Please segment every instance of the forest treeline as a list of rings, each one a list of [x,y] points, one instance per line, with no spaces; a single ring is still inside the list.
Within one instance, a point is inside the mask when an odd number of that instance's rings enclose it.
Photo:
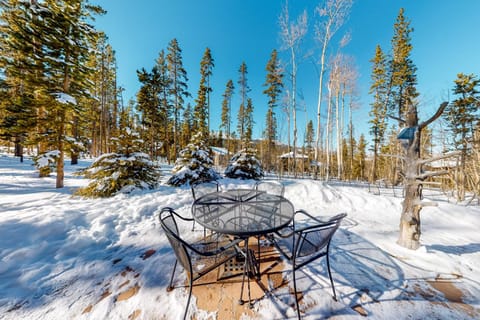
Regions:
[[[25,149],[32,151],[38,158],[46,154],[53,154],[57,176],[57,187],[63,187],[63,165],[66,156],[75,164],[81,155],[99,156],[117,151],[119,138],[129,136],[124,131],[132,129],[140,138],[140,149],[154,160],[173,162],[198,132],[207,137],[208,145],[225,149],[228,158],[240,150],[254,147],[265,171],[296,175],[312,174],[315,178],[376,181],[382,179],[394,184],[401,184],[405,176],[402,154],[406,152],[405,143],[399,140],[399,132],[408,127],[408,117],[417,117],[417,109],[427,107],[421,103],[417,89],[417,67],[411,57],[413,29],[402,8],[393,26],[390,48],[372,47],[370,92],[372,99],[367,119],[371,138],[357,134],[352,113],[358,101],[358,74],[354,58],[342,52],[350,36],[342,27],[350,14],[353,0],[335,0],[319,1],[313,12],[304,11],[297,17],[291,17],[287,5],[283,6],[278,25],[282,46],[271,51],[270,59],[265,62],[265,79],[262,89],[268,99],[268,107],[263,119],[254,118],[255,101],[249,96],[248,67],[245,61],[239,64],[237,79],[229,79],[223,88],[211,88],[215,67],[215,52],[205,48],[198,70],[200,77],[199,83],[189,83],[188,74],[183,64],[181,44],[173,38],[165,48],[160,48],[152,67],[145,67],[130,76],[138,78],[140,88],[134,100],[124,102],[116,77],[117,67],[114,48],[108,43],[108,36],[94,27],[95,17],[106,13],[103,9],[84,0],[52,0],[38,1],[0,0],[0,136],[2,144],[14,146],[16,155],[22,157]],[[457,151],[456,156],[438,166],[430,162],[418,170],[445,170],[441,178],[424,178],[456,190],[460,200],[468,190],[480,194],[479,79],[475,74],[459,71],[458,77],[452,80],[452,98],[437,117],[441,130],[423,128],[418,147],[421,158],[434,158],[450,151]],[[318,96],[315,114],[298,117],[297,112],[300,108],[297,86],[298,64],[306,52],[314,52],[314,60],[318,62]],[[287,141],[279,141],[278,120],[281,112],[287,121]],[[221,105],[211,105],[210,96],[213,90],[223,92]],[[220,128],[212,128],[209,120],[213,114],[221,116]],[[261,125],[264,129],[261,137],[252,137],[254,125]],[[315,48],[303,48],[306,38],[314,39]],[[232,106],[233,95],[239,95],[240,106]],[[298,127],[306,129],[299,135]]]

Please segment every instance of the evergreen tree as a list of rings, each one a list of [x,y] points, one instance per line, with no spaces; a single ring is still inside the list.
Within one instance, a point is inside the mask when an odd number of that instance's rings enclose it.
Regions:
[[[180,111],[183,109],[184,99],[189,96],[187,81],[188,83],[187,73],[183,66],[182,57],[182,52],[176,39],[172,39],[167,49],[168,52],[167,57],[167,64],[171,85],[170,95],[172,96],[173,104],[173,146],[173,153],[176,158],[180,132],[179,133],[180,118]]]
[[[201,61],[200,66],[200,75],[201,75],[199,88],[198,92],[198,96],[196,100],[196,104],[194,110],[194,131],[201,131],[205,134],[209,133],[210,103],[209,98],[210,92],[212,92],[212,88],[210,86],[210,78],[212,74],[212,70],[214,66],[214,61],[211,55],[210,49],[207,47]]]
[[[237,117],[238,123],[237,128],[240,140],[244,143],[246,137],[246,133],[247,127],[246,127],[248,119],[247,118],[248,114],[246,110],[247,106],[248,95],[247,95],[250,89],[247,83],[247,75],[248,73],[246,63],[243,61],[239,69],[239,78],[238,82],[239,86],[239,91],[241,98],[241,102],[238,113]],[[244,148],[246,146],[243,143]]]
[[[369,122],[371,124],[370,131],[373,137],[373,160],[371,181],[375,181],[377,178],[377,162],[379,150],[385,135],[387,123],[386,118],[387,108],[386,104],[387,86],[388,85],[387,81],[386,58],[380,46],[377,45],[374,58],[371,61],[373,65],[372,76],[371,75],[372,82],[369,93],[373,95],[373,100],[369,114],[371,118]]]
[[[158,184],[158,180],[160,176],[158,167],[152,162],[147,154],[140,152],[142,141],[137,133],[127,127],[122,129],[119,138],[112,138],[112,143],[116,145],[115,148],[118,152],[104,154],[95,160],[90,167],[79,172],[78,175],[82,175],[92,180],[86,187],[78,189],[75,194],[88,197],[108,197],[120,193],[129,193],[136,189],[154,189]]]
[[[264,136],[267,141],[267,150],[265,164],[269,169],[272,164],[271,156],[275,154],[275,141],[277,137],[277,126],[276,121],[275,108],[278,104],[278,100],[283,88],[283,74],[277,56],[277,51],[274,49],[271,54],[271,56],[266,66],[267,75],[264,85],[267,88],[262,92],[267,95],[269,99],[268,102],[268,106],[269,106],[266,117],[266,128],[264,132]]]
[[[312,150],[313,152],[314,135],[315,137],[314,131],[314,127],[313,122],[311,119],[307,124],[305,136],[305,144],[310,158],[311,155]]]
[[[354,177],[355,177],[362,180],[365,179],[366,175],[366,147],[367,145],[364,134],[361,134],[358,144],[357,149],[357,151],[354,158],[354,164],[353,169]]]
[[[247,148],[240,151],[233,156],[230,161],[225,171],[225,176],[230,178],[249,179],[253,179],[257,180],[261,179],[264,175],[260,162],[256,157],[256,150],[251,148]]]
[[[164,121],[163,117],[165,114],[160,112],[160,98],[161,86],[160,75],[157,67],[155,65],[150,73],[143,68],[137,71],[138,80],[141,84],[140,90],[137,94],[137,109],[142,113],[142,125],[146,130],[144,137],[145,144],[151,158],[156,158],[157,154],[157,143],[161,138],[160,134],[162,130]]]
[[[392,99],[389,99],[390,110],[398,112],[398,118],[401,118],[407,110],[409,101],[413,101],[418,95],[416,88],[417,81],[416,72],[417,69],[410,57],[412,48],[410,33],[414,31],[410,26],[410,22],[404,17],[404,9],[401,8],[397,17],[396,23],[394,25],[394,34],[392,40],[392,56],[390,62],[390,87]]]
[[[246,106],[244,115],[245,121],[245,133],[244,142],[243,144],[247,146],[251,144],[252,140],[253,130],[254,121],[253,116],[253,111],[254,109],[253,104],[251,98],[248,98],[247,101],[247,106]]]
[[[234,85],[232,80],[228,80],[225,91],[223,95],[221,119],[221,126],[225,129],[227,141],[227,151],[230,152],[231,127],[231,102],[233,94]]]
[[[172,175],[166,183],[173,186],[180,186],[186,184],[192,184],[198,182],[206,182],[221,179],[220,175],[213,169],[213,162],[210,149],[206,144],[206,138],[202,132],[199,132],[193,136],[191,141],[185,149],[181,150],[172,171]]]
[[[167,62],[164,50],[161,50],[158,57],[156,61],[156,67],[159,73],[160,87],[159,100],[160,98],[160,113],[162,117],[162,136],[161,141],[163,142],[162,147],[162,156],[166,156],[169,164],[171,160],[169,149],[169,147],[172,143],[173,134],[171,134],[171,119],[173,112],[173,107],[174,107],[170,93],[172,89],[172,81],[169,76]]]
[[[41,80],[40,74],[43,69],[41,42],[37,32],[32,34],[31,30],[37,30],[35,15],[37,7],[34,3],[25,2],[16,0],[6,0],[0,2],[2,9],[0,13],[0,73],[3,79],[1,84],[2,96],[0,103],[0,110],[3,115],[0,121],[1,138],[11,140],[15,143],[15,155],[20,157],[23,162],[23,145],[27,144],[30,137],[35,134],[35,126],[37,121],[36,112],[36,103],[34,93]]]
[[[79,99],[79,103],[83,105],[81,113],[76,119],[81,127],[85,125],[90,126],[86,130],[90,132],[91,147],[90,150],[92,155],[97,156],[103,153],[112,151],[109,142],[111,137],[118,137],[117,117],[118,119],[118,90],[116,82],[116,62],[115,53],[112,48],[107,42],[107,37],[101,33],[92,46],[94,47],[87,62],[87,66],[90,70],[94,70],[89,77],[89,81],[93,84],[92,97],[84,96]]]
[[[461,152],[460,159],[460,178],[457,182],[458,186],[458,196],[459,200],[464,200],[467,179],[466,174],[466,165],[471,150],[475,129],[480,122],[479,118],[480,94],[479,88],[480,84],[480,80],[475,75],[471,74],[467,75],[460,73],[455,81],[455,86],[453,90],[456,98],[453,102],[447,106],[444,115],[447,121],[449,129],[452,134],[453,140],[453,147]]]
[[[182,137],[181,144],[182,146],[186,146],[188,144],[192,137],[192,131],[194,120],[192,109],[192,108],[189,102],[187,106],[184,111],[183,116],[182,128],[181,133],[182,131]]]
[[[21,15],[14,14],[16,21],[24,25],[20,28],[10,20],[3,26],[1,38],[8,41],[1,43],[6,45],[2,52],[2,57],[6,57],[7,62],[18,58],[19,64],[10,64],[9,69],[6,73],[24,83],[24,87],[34,99],[37,112],[38,127],[43,131],[36,135],[37,141],[51,149],[58,150],[56,184],[57,188],[63,187],[64,168],[64,154],[66,146],[71,139],[67,134],[72,131],[69,127],[81,110],[77,99],[90,93],[91,84],[88,80],[88,75],[91,71],[86,65],[92,43],[97,34],[94,28],[87,22],[92,20],[94,14],[100,14],[104,11],[98,6],[87,5],[84,0],[61,1],[47,0],[40,2],[34,1],[33,2],[2,1],[8,13],[11,8]]]

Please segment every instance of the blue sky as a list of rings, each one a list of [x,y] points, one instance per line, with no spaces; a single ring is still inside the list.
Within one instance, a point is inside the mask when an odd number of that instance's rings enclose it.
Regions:
[[[281,46],[278,21],[284,1],[261,0],[138,0],[133,4],[130,0],[93,1],[107,10],[107,14],[97,18],[96,25],[98,29],[105,31],[116,54],[118,65],[118,84],[125,88],[124,101],[134,98],[139,86],[135,70],[142,68],[151,69],[161,49],[166,49],[171,39],[176,38],[183,52],[183,62],[188,74],[190,91],[193,100],[197,94],[199,79],[199,64],[206,47],[210,47],[215,63],[212,79],[213,92],[211,98],[211,130],[218,130],[222,97],[227,81],[231,78],[237,86],[239,67],[244,60],[247,65],[250,93],[255,109],[255,121],[254,136],[259,137],[264,127],[267,98],[262,94],[265,77],[265,66],[273,49],[279,50]],[[412,41],[413,47],[412,58],[418,69],[417,73],[421,107],[420,117],[426,118],[441,101],[448,100],[457,72],[480,74],[480,1],[476,0],[356,0],[354,4],[348,21],[338,33],[350,32],[352,41],[341,51],[354,57],[360,74],[358,85],[360,94],[359,107],[353,114],[357,134],[368,132],[368,114],[371,98],[368,94],[370,84],[371,62],[376,45],[380,44],[385,52],[389,52],[394,23],[401,7],[405,8],[405,14],[413,26]],[[298,89],[303,97],[303,104],[308,112],[298,112],[299,140],[302,140],[305,119],[314,119],[318,89],[318,78],[315,63],[317,55],[300,61],[298,73],[299,80]],[[320,1],[290,0],[290,17],[295,17],[304,9],[308,10],[309,28],[303,50],[318,53],[318,49],[312,40],[314,15],[313,9]],[[283,114],[276,110],[280,121],[281,138],[286,141],[286,126]],[[234,95],[232,110],[235,116],[240,103],[238,95]],[[289,58],[288,53],[280,51],[280,57],[286,62]],[[233,117],[232,127],[236,127],[236,117]],[[337,49],[332,47],[331,53]]]

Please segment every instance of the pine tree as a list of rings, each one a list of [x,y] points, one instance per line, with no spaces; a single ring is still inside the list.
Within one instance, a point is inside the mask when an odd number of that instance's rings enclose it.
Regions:
[[[404,17],[404,9],[401,7],[394,26],[394,34],[392,40],[392,56],[389,63],[390,81],[389,85],[391,90],[390,94],[392,98],[388,100],[390,111],[397,111],[399,119],[401,118],[407,110],[409,101],[413,101],[418,95],[416,88],[417,81],[416,72],[416,67],[411,59],[411,50],[413,49],[410,34],[414,30],[410,26],[410,22]]]
[[[198,96],[196,100],[196,104],[194,110],[194,124],[193,131],[201,131],[205,134],[209,133],[210,104],[209,96],[213,89],[210,86],[210,78],[212,74],[212,70],[214,66],[214,61],[211,55],[210,49],[207,47],[202,58],[200,65],[200,75],[201,75],[199,88],[198,92]]]
[[[18,2],[13,0],[1,2],[6,5],[7,13],[11,7],[16,10],[20,7],[21,15],[16,14],[17,22],[22,24],[22,28],[16,29],[17,25],[10,20],[4,27],[5,34],[1,39],[8,39],[3,52],[8,52],[7,58],[18,58],[19,64],[12,64],[8,75],[24,83],[24,87],[34,99],[38,126],[43,131],[36,134],[36,140],[48,148],[58,150],[59,154],[56,166],[57,170],[56,183],[57,188],[63,187],[63,179],[64,153],[71,138],[67,134],[72,131],[69,126],[80,112],[80,106],[77,99],[88,94],[91,85],[88,80],[88,75],[91,71],[86,65],[91,45],[97,33],[87,20],[92,21],[94,14],[102,14],[103,10],[97,6],[87,5],[84,0],[61,1],[47,0],[40,2]]]
[[[466,75],[460,72],[455,81],[455,85],[453,92],[457,98],[452,103],[448,105],[444,114],[444,118],[446,119],[453,138],[453,145],[455,149],[460,151],[460,176],[457,182],[458,188],[458,199],[461,201],[465,199],[465,192],[467,179],[466,174],[466,166],[468,157],[471,152],[471,148],[476,126],[480,123],[479,117],[480,95],[480,80],[473,74]]]
[[[358,178],[359,179],[364,180],[366,176],[366,147],[367,145],[364,134],[361,134],[354,159],[354,164],[353,169],[354,177]]]
[[[225,129],[227,141],[227,152],[230,152],[231,126],[231,102],[233,94],[234,89],[234,85],[232,80],[228,80],[225,91],[223,95],[221,119],[221,127]]]
[[[314,135],[315,137],[314,130],[313,122],[311,119],[307,124],[305,136],[305,145],[306,145],[310,160],[311,152],[313,151]]]
[[[173,168],[171,177],[166,183],[173,186],[180,186],[186,184],[192,184],[198,182],[206,182],[221,179],[220,175],[213,169],[213,162],[210,149],[206,144],[206,138],[202,132],[199,132],[193,136],[191,141],[185,149],[181,150]]]
[[[275,153],[275,141],[277,137],[277,128],[275,110],[278,104],[278,100],[283,88],[283,75],[277,56],[277,51],[274,49],[271,54],[271,56],[266,66],[266,71],[267,71],[265,83],[263,85],[267,88],[262,92],[269,97],[268,104],[269,108],[266,117],[266,128],[264,132],[264,136],[267,141],[267,148],[265,164],[268,169],[272,166],[272,157]]]
[[[246,147],[244,143],[246,138],[246,134],[247,116],[248,114],[246,110],[247,106],[248,98],[248,93],[250,89],[247,83],[247,75],[248,73],[246,63],[243,61],[239,69],[239,81],[238,79],[240,98],[241,96],[241,102],[238,113],[237,117],[238,123],[237,128],[239,137],[242,142],[243,147]]]
[[[3,96],[0,102],[0,109],[3,114],[0,124],[2,138],[12,140],[15,144],[15,155],[20,157],[20,161],[23,161],[23,146],[29,143],[30,138],[34,135],[37,121],[36,112],[35,89],[41,80],[39,75],[43,69],[41,43],[37,33],[32,33],[31,30],[36,30],[34,9],[38,8],[35,4],[16,0],[0,1],[2,9],[0,13],[0,71],[3,76],[2,85],[2,92]]]
[[[137,189],[152,189],[156,187],[160,176],[159,169],[150,159],[147,154],[140,152],[142,141],[139,134],[127,127],[122,129],[119,138],[112,138],[112,142],[115,146],[118,152],[104,154],[95,160],[90,167],[79,172],[78,175],[82,175],[92,180],[86,187],[78,189],[75,194],[88,197],[107,197],[115,195],[119,193],[129,193]]]
[[[183,146],[187,146],[193,135],[192,131],[194,120],[192,108],[190,103],[188,103],[186,108],[184,109],[182,126],[181,133],[182,138],[181,141],[181,145]]]
[[[170,42],[168,47],[167,62],[171,84],[171,89],[170,94],[173,98],[173,132],[173,151],[175,158],[177,155],[177,150],[180,132],[179,133],[180,117],[180,113],[183,108],[184,100],[185,98],[190,96],[187,83],[188,82],[187,73],[183,66],[182,57],[182,52],[176,39],[172,39]]]
[[[243,144],[246,146],[250,145],[252,142],[253,128],[254,124],[253,113],[254,108],[253,105],[251,98],[248,98],[247,101],[247,106],[246,106],[244,115],[245,121],[245,135]]]
[[[252,148],[245,148],[237,153],[231,158],[227,167],[225,171],[225,176],[230,178],[249,179],[253,179],[257,180],[261,179],[264,175],[260,162],[256,157],[256,150]]]
[[[160,85],[160,91],[159,95],[160,103],[159,110],[162,117],[162,136],[160,141],[162,141],[162,156],[166,157],[170,164],[171,156],[169,150],[169,146],[172,144],[173,134],[171,134],[171,119],[173,112],[173,108],[174,106],[170,95],[172,88],[172,81],[169,76],[167,62],[164,50],[161,50],[158,57],[156,61],[156,67],[158,71],[159,75]]]
[[[145,146],[149,152],[150,158],[156,158],[157,154],[157,143],[161,138],[160,134],[163,127],[164,119],[162,119],[165,114],[160,112],[160,98],[161,86],[160,75],[157,67],[155,65],[150,73],[143,68],[137,71],[137,75],[138,79],[141,84],[140,90],[137,94],[137,109],[142,115],[142,127],[145,128],[145,133],[143,136],[145,142]]]
[[[372,82],[369,93],[373,95],[373,101],[371,104],[372,108],[369,114],[371,118],[369,122],[371,124],[370,131],[373,137],[373,156],[372,173],[370,181],[374,182],[377,178],[377,160],[380,147],[384,138],[387,124],[386,120],[387,108],[386,102],[387,88],[387,73],[386,58],[380,46],[377,45],[374,58],[371,61],[373,65],[371,78]]]
[[[109,142],[111,137],[119,137],[118,125],[119,109],[123,107],[121,96],[122,89],[117,87],[116,76],[116,60],[115,53],[112,47],[108,44],[106,35],[101,32],[93,42],[88,61],[86,63],[87,68],[93,71],[88,76],[88,81],[93,85],[89,95],[80,96],[77,100],[81,106],[78,116],[74,117],[73,122],[76,123],[72,128],[72,134],[78,142],[89,148],[90,154],[96,157],[103,153],[112,151]],[[72,162],[76,154],[79,150],[72,150]]]

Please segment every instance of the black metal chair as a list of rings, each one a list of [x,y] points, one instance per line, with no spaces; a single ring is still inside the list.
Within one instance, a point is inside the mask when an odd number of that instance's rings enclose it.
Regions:
[[[173,284],[174,276],[178,261],[186,272],[189,283],[189,293],[184,315],[184,320],[187,317],[189,304],[191,299],[193,282],[214,270],[230,259],[237,255],[236,245],[242,241],[240,238],[232,241],[226,238],[221,242],[209,242],[189,243],[182,239],[179,233],[176,218],[186,221],[190,221],[194,219],[183,217],[177,213],[172,208],[166,207],[161,209],[159,216],[160,223],[176,255],[176,259],[167,291],[174,290]]]
[[[260,191],[264,191],[268,193],[280,196],[284,196],[285,188],[285,187],[281,182],[274,180],[259,180],[261,181],[257,181],[254,185],[254,189]],[[257,237],[258,258],[259,262],[261,258],[260,239],[262,237]],[[266,219],[272,219],[272,218],[275,213],[275,211],[273,211],[266,215]]]
[[[255,190],[264,191],[273,194],[277,195],[282,196],[284,195],[285,187],[281,182],[274,180],[261,180],[257,182],[256,182],[254,186]]]
[[[199,182],[191,184],[191,190],[194,201],[198,199],[200,197],[206,194],[214,192],[219,192],[221,189],[220,185],[218,181],[212,180],[213,181],[203,182]],[[195,221],[194,219],[192,227],[192,231],[194,231],[195,227]],[[206,231],[204,227],[204,238],[206,238]]]
[[[340,225],[342,219],[346,217],[347,213],[342,213],[334,216],[325,221],[323,221],[309,214],[303,210],[296,210],[295,217],[292,225],[274,234],[269,237],[278,250],[292,265],[294,290],[298,319],[301,319],[297,292],[295,271],[305,266],[311,262],[325,256],[326,258],[327,269],[333,293],[333,297],[336,301],[336,294],[330,268],[329,250],[332,237]],[[296,216],[301,214],[309,218],[307,221],[300,221]]]
[[[243,241],[241,239],[231,240],[226,237],[221,241],[189,243],[181,238],[178,229],[176,218],[186,221],[190,221],[194,219],[183,217],[176,212],[172,208],[166,207],[161,210],[159,215],[160,223],[175,254],[176,258],[169,284],[166,291],[174,290],[173,281],[178,262],[184,269],[187,274],[189,285],[188,299],[183,319],[187,319],[188,309],[192,295],[192,290],[193,282],[207,274],[237,255],[236,245]]]

